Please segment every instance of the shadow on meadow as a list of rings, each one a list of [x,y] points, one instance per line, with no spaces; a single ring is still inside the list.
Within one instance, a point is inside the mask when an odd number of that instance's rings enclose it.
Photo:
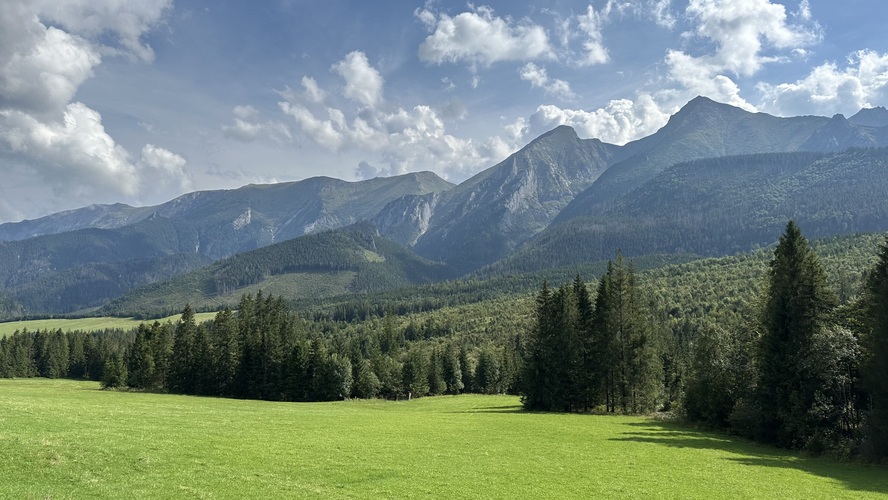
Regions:
[[[498,405],[500,406],[478,407],[459,411],[456,413],[523,413],[528,414],[533,412],[526,412],[521,405]]]
[[[626,425],[640,428],[635,432],[627,432],[610,440],[648,443],[678,448],[704,449],[724,451],[739,456],[724,459],[744,465],[760,467],[774,467],[792,469],[838,481],[851,490],[888,494],[888,468],[880,466],[838,462],[824,458],[805,457],[786,450],[782,450],[764,445],[726,436],[683,428],[678,424],[666,422],[651,422],[647,423],[631,423]]]

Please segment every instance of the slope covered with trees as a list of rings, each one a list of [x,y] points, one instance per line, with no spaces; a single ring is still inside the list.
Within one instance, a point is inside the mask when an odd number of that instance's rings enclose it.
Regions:
[[[490,267],[492,272],[516,272],[606,258],[614,248],[621,248],[628,257],[649,254],[687,253],[708,256],[737,253],[769,244],[786,219],[794,218],[815,238],[856,232],[888,230],[888,206],[884,202],[884,193],[888,191],[888,149],[862,149],[833,154],[811,153],[782,153],[706,159],[675,165],[632,192],[612,202],[611,207],[599,215],[576,218],[550,227],[510,257]]]
[[[362,293],[384,290],[406,285],[440,281],[454,276],[453,270],[443,264],[429,261],[378,235],[376,228],[367,223],[361,223],[347,228],[308,235],[234,256],[192,273],[180,276],[170,281],[135,290],[114,301],[104,308],[105,313],[120,315],[153,315],[173,308],[178,309],[183,302],[202,307],[234,306],[247,288],[260,289],[272,279],[277,283],[288,282],[291,298],[320,298],[349,293]]]

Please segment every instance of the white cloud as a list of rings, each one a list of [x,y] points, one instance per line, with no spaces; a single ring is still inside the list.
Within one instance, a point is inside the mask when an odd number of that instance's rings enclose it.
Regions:
[[[532,88],[542,88],[547,95],[553,96],[563,100],[571,100],[576,97],[567,82],[559,79],[553,79],[549,78],[546,69],[533,63],[527,63],[519,70],[520,79],[530,82]]]
[[[235,106],[232,111],[234,117],[231,125],[222,125],[223,134],[227,137],[243,142],[251,142],[263,139],[267,139],[281,145],[291,142],[292,138],[289,128],[282,122],[275,120],[262,121],[258,110],[252,106]]]
[[[109,34],[115,44],[96,43],[102,52],[108,54],[124,54],[146,62],[153,61],[154,53],[151,47],[141,42],[141,37],[159,23],[172,7],[172,0],[142,0],[135,2],[128,0],[31,0],[31,4],[40,14],[41,18],[61,25],[68,31],[92,40],[107,40]]]
[[[35,166],[57,194],[70,193],[77,197],[86,196],[92,190],[107,190],[125,195],[133,196],[138,193],[138,180],[135,168],[129,161],[126,151],[115,143],[105,131],[99,114],[81,103],[73,103],[67,106],[61,123],[45,123],[24,112],[8,109],[0,111],[0,136],[11,152],[24,158]]]
[[[358,151],[369,156],[354,172],[361,178],[378,175],[397,175],[413,169],[431,169],[446,177],[461,181],[478,170],[501,160],[515,149],[516,145],[497,137],[491,137],[485,140],[463,139],[448,133],[443,118],[459,119],[465,116],[465,106],[456,98],[437,108],[419,103],[410,108],[395,107],[385,103],[382,79],[374,87],[374,99],[356,98],[358,94],[347,84],[342,90],[342,96],[348,98],[355,106],[341,108],[319,105],[304,94],[290,91],[281,93],[280,109],[295,122],[297,130],[309,140],[333,152]],[[367,58],[351,55],[348,59],[359,60],[362,74],[378,74],[372,66],[363,67]],[[348,82],[350,73],[336,71]]]
[[[93,74],[93,68],[101,63],[101,57],[86,40],[53,27],[46,27],[37,20],[36,14],[16,2],[0,10],[0,108],[20,110],[24,112],[42,115],[57,115],[73,97],[80,85]]]
[[[491,7],[481,6],[452,17],[442,13],[436,15],[427,9],[416,12],[417,17],[425,24],[434,30],[419,47],[419,56],[422,61],[440,64],[447,62],[468,62],[472,64],[488,65],[502,61],[527,61],[555,57],[547,33],[543,27],[527,21],[517,23],[509,18],[497,17]]]
[[[819,41],[821,34],[818,26],[788,25],[786,10],[783,5],[771,3],[770,0],[691,0],[686,10],[687,16],[697,23],[696,34],[714,42],[717,47],[715,54],[694,58],[701,66],[711,68],[715,71],[728,71],[740,76],[749,76],[758,72],[763,64],[780,60],[775,56],[762,54],[764,44],[777,49],[792,49],[806,46]]]
[[[345,80],[344,96],[364,105],[374,108],[381,102],[382,98],[383,79],[379,72],[369,64],[367,57],[363,52],[353,51],[342,60],[331,68]]]
[[[584,56],[579,59],[578,64],[581,66],[586,66],[606,63],[609,59],[607,49],[604,47],[601,29],[603,22],[602,15],[594,10],[593,5],[588,5],[586,13],[577,17],[579,29],[585,34],[586,39],[583,44],[584,52]]]
[[[574,128],[581,137],[593,137],[609,143],[622,144],[651,134],[665,124],[671,113],[663,110],[650,94],[642,94],[634,101],[627,99],[613,100],[606,106],[593,111],[563,109],[553,105],[543,105],[530,117],[529,126],[524,128],[525,132],[535,135],[560,125],[568,125]]]
[[[657,24],[671,30],[675,27],[677,21],[671,10],[671,0],[655,0],[648,3],[648,7],[650,15]]]
[[[779,115],[798,115],[807,114],[830,115],[837,113],[852,114],[862,108],[882,104],[888,100],[888,55],[868,50],[862,50],[852,54],[844,68],[839,68],[837,64],[830,62],[816,67],[805,77],[792,83],[775,84],[759,83],[758,88],[762,95],[762,110]]]
[[[138,196],[143,202],[152,203],[164,201],[169,198],[169,193],[177,193],[186,192],[192,189],[191,177],[185,169],[186,160],[180,156],[163,148],[157,147],[152,144],[146,144],[142,149],[140,158],[137,163],[138,174],[141,180],[141,188]]]
[[[801,0],[799,7],[797,11],[792,14],[804,21],[808,21],[812,19],[812,15],[810,7],[809,0]]]
[[[0,166],[8,171],[12,168],[28,168],[38,175],[59,196],[77,202],[120,196],[138,200],[141,194],[165,185],[181,188],[188,183],[183,173],[184,159],[161,148],[146,146],[140,159],[132,163],[129,153],[106,132],[100,114],[81,102],[71,102],[80,86],[89,78],[104,56],[123,55],[148,62],[154,57],[150,47],[141,42],[142,35],[158,23],[171,4],[169,0],[144,1],[137,4],[123,0],[7,0],[0,12],[0,155],[6,159]]]
[[[304,94],[310,102],[321,103],[326,99],[326,93],[324,90],[320,89],[316,81],[312,77],[304,76],[301,82],[304,89]]]

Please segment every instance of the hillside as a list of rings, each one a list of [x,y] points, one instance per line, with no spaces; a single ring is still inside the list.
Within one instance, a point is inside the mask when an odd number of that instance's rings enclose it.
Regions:
[[[817,153],[783,153],[719,158],[682,163],[669,168],[641,187],[613,201],[610,208],[599,215],[577,218],[550,227],[510,257],[492,266],[490,272],[515,272],[598,260],[607,257],[618,247],[628,256],[669,253],[688,253],[706,256],[731,254],[770,244],[788,219],[795,219],[811,239],[855,232],[888,230],[888,207],[885,203],[885,194],[888,190],[888,149],[863,149],[828,155]]]
[[[597,179],[619,153],[620,148],[594,140],[580,140],[572,128],[561,126],[541,136],[502,162],[480,173],[454,188],[445,192],[436,200],[416,199],[427,208],[428,218],[424,223],[427,228],[418,237],[414,236],[416,252],[425,257],[450,263],[462,271],[470,271],[505,256],[520,243],[545,228],[573,197]],[[379,223],[391,218],[391,212],[406,213],[398,203],[389,205],[375,220]],[[386,225],[381,225],[381,230],[389,235]],[[405,211],[414,214],[417,209]]]
[[[0,308],[0,314],[30,314],[65,313],[98,306],[136,287],[165,280],[207,265],[215,260],[316,231],[341,227],[370,218],[391,201],[409,194],[421,195],[449,189],[452,185],[428,172],[357,182],[348,182],[327,178],[314,178],[299,182],[267,185],[252,185],[229,191],[212,191],[189,193],[160,206],[136,209],[123,205],[92,207],[58,214],[38,220],[0,226],[0,234],[21,236],[35,232],[55,233],[11,241],[0,241],[0,292],[11,305]],[[84,225],[103,226],[65,231],[69,225],[75,227]]]
[[[429,261],[380,236],[374,227],[365,222],[345,228],[308,235],[233,256],[197,271],[179,276],[169,281],[133,290],[102,308],[103,313],[113,315],[155,315],[160,311],[175,311],[187,302],[197,308],[216,308],[237,303],[242,294],[259,291],[286,296],[290,299],[330,297],[347,293],[363,293],[384,290],[406,285],[439,281],[454,277],[453,270],[443,264]]]
[[[589,188],[579,195],[558,215],[557,222],[563,222],[572,218],[599,213],[616,199],[640,186],[674,164],[696,159],[756,153],[796,151],[811,135],[815,130],[827,122],[828,118],[812,117],[779,118],[763,113],[751,113],[729,105],[718,103],[704,97],[696,97],[670,118],[667,124],[653,135],[628,144],[635,154],[610,168]]]

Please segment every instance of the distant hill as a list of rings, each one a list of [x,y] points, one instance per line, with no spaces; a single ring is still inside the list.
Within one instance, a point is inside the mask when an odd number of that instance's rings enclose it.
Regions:
[[[155,218],[190,221],[200,225],[214,225],[220,229],[238,232],[244,246],[253,248],[320,230],[342,227],[370,217],[378,213],[387,203],[404,195],[442,192],[454,186],[431,172],[418,172],[398,176],[351,182],[325,177],[316,177],[296,182],[246,186],[232,190],[202,191],[185,194],[164,204],[148,207],[132,207],[124,204],[98,205],[62,212],[37,219],[13,223],[0,224],[0,241],[12,241],[88,228],[115,229],[133,225],[145,220]],[[225,255],[207,255],[213,257]]]
[[[186,303],[198,308],[217,307],[236,304],[241,295],[261,290],[294,299],[330,297],[347,293],[362,293],[386,290],[411,284],[429,283],[456,277],[453,269],[443,264],[426,260],[380,235],[375,227],[366,222],[347,227],[308,235],[233,256],[191,273],[185,274],[168,281],[133,290],[103,308],[104,313],[117,315],[174,310]]]
[[[0,290],[14,306],[5,309],[32,314],[63,313],[99,306],[132,288],[168,279],[207,265],[215,260],[313,232],[341,227],[370,218],[391,201],[409,194],[437,193],[453,186],[429,171],[357,182],[348,182],[322,177],[291,183],[246,186],[237,190],[194,192],[155,207],[135,208],[124,205],[94,206],[53,215],[34,221],[0,225],[0,234],[13,241],[0,241]],[[47,233],[19,239],[32,233]],[[82,227],[76,230],[64,230],[69,227]]]

